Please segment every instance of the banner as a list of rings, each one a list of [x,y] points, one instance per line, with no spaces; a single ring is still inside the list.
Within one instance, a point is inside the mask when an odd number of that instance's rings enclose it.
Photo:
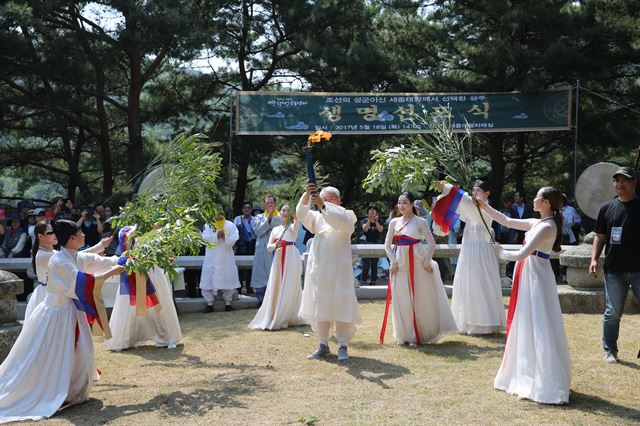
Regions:
[[[238,92],[236,100],[236,134],[241,135],[307,135],[316,130],[322,130],[337,134],[382,134],[429,133],[430,129],[417,117],[429,114],[445,121],[450,115],[453,131],[462,132],[467,124],[472,132],[510,132],[570,130],[572,126],[572,87],[563,87],[556,89],[536,92],[482,93],[330,93],[310,92]]]

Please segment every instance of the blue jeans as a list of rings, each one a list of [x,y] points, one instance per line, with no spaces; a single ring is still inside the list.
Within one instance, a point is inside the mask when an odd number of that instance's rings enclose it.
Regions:
[[[362,268],[361,281],[364,282],[368,281],[370,275],[370,282],[374,282],[377,281],[378,275],[378,258],[362,258]]]
[[[619,325],[630,285],[636,298],[640,301],[640,272],[605,272],[605,287],[606,305],[603,323],[603,349],[617,355],[618,350],[617,343],[619,333]]]
[[[266,285],[265,287],[257,288],[253,289],[255,290],[255,296],[258,302],[261,303],[263,302],[265,296],[266,290]]]

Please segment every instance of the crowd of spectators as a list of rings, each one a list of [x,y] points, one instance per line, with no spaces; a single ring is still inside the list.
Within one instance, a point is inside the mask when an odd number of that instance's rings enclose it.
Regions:
[[[84,233],[87,246],[92,246],[96,244],[104,237],[112,234],[111,224],[106,221],[112,216],[111,208],[100,202],[76,208],[71,200],[60,197],[56,197],[49,206],[39,207],[31,200],[27,199],[21,200],[15,208],[0,208],[0,257],[12,258],[31,257],[31,247],[35,240],[34,229],[36,224],[43,221],[52,223],[59,219],[73,220],[82,227]],[[107,249],[106,254],[110,255],[115,254],[117,242]]]

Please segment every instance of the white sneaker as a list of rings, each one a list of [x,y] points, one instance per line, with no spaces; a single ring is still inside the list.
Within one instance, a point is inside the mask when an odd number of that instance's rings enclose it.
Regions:
[[[605,350],[603,359],[605,363],[610,364],[618,363],[617,362],[617,356],[611,352]]]

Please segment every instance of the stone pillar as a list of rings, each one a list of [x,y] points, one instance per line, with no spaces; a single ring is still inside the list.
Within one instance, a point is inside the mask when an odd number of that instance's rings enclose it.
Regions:
[[[0,363],[5,359],[18,336],[21,330],[21,325],[17,322],[18,314],[18,305],[16,295],[23,292],[23,280],[11,273],[6,271],[0,270]]]
[[[577,290],[588,291],[604,291],[604,273],[603,269],[604,259],[604,253],[600,258],[598,263],[597,278],[591,277],[588,273],[591,257],[592,244],[596,234],[592,232],[585,236],[583,243],[565,250],[560,256],[560,265],[567,267],[567,281],[568,285]]]

